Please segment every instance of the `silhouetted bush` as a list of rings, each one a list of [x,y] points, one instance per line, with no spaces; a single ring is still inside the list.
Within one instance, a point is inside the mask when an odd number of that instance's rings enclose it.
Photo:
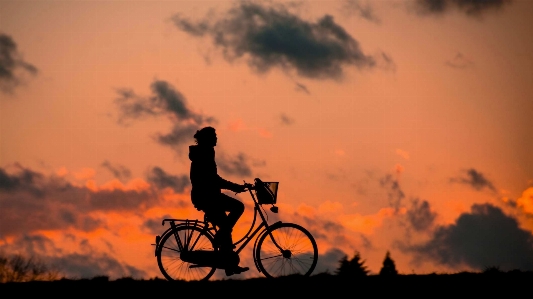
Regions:
[[[91,277],[91,281],[100,282],[107,282],[109,281],[109,277],[107,276],[102,275],[100,276],[96,276],[92,278]]]
[[[38,281],[36,280],[47,281],[56,280],[59,276],[58,272],[52,269],[38,259],[34,257],[27,258],[21,255],[7,255],[3,253],[0,253],[0,282],[4,283],[7,282],[17,282]]]
[[[339,267],[336,271],[336,275],[343,277],[360,277],[367,276],[369,271],[365,265],[364,266],[365,261],[361,259],[359,252],[356,252],[352,259],[348,260],[347,256],[345,256],[339,260]]]
[[[385,258],[383,262],[383,265],[381,269],[379,274],[383,276],[394,276],[398,274],[398,273],[395,266],[395,262],[391,259],[389,250],[387,252]]]
[[[483,274],[488,275],[498,275],[503,273],[498,266],[489,266],[491,267],[487,267],[483,270]]]

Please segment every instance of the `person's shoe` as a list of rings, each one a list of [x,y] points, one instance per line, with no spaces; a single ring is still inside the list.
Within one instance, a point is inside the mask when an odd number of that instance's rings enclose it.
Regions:
[[[249,267],[243,267],[237,266],[234,268],[230,269],[226,269],[225,272],[227,276],[230,276],[234,274],[239,274],[243,272],[245,272],[249,270]]]

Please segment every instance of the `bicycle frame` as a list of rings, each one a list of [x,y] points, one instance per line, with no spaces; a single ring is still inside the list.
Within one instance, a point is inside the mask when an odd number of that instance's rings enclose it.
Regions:
[[[260,268],[258,265],[256,257],[256,250],[257,242],[263,234],[282,223],[281,220],[269,225],[260,205],[257,200],[252,191],[252,187],[247,189],[250,194],[254,203],[254,217],[249,230],[240,240],[233,244],[237,245],[242,242],[242,244],[234,251],[238,255],[248,244],[253,238],[257,236],[254,244],[253,253],[253,257],[255,265],[259,272],[261,272]],[[209,221],[204,215],[204,222],[197,219],[192,220],[188,219],[165,219],[161,222],[163,226],[166,222],[170,222],[170,227],[157,239],[156,244],[151,245],[156,245],[155,252],[156,256],[159,248],[159,240],[163,238],[167,234],[175,232],[177,227],[186,226],[193,226],[197,227],[206,233],[214,237],[217,231],[217,227]],[[191,235],[183,242],[178,234],[173,234],[181,252],[184,246],[188,249],[191,242]],[[281,247],[277,243],[271,234],[270,237],[275,245],[282,251]],[[257,214],[262,220],[256,228]],[[192,249],[196,243],[195,241],[192,245]]]

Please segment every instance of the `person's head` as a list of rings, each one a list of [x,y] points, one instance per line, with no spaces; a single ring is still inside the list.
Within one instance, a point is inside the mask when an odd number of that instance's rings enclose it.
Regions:
[[[195,140],[198,145],[212,146],[216,146],[217,140],[217,138],[215,130],[213,127],[204,127],[203,129],[197,130],[194,136]]]

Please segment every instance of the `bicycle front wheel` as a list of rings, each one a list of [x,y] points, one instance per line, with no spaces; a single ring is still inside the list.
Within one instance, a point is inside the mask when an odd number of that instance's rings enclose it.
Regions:
[[[260,238],[256,250],[256,259],[259,269],[265,276],[270,278],[291,275],[298,275],[309,276],[313,271],[317,263],[318,257],[318,250],[316,242],[311,234],[304,228],[296,224],[290,223],[283,223],[265,232]]]
[[[157,253],[157,260],[159,268],[161,272],[167,280],[184,280],[188,281],[195,280],[208,280],[217,269],[213,267],[197,267],[193,264],[183,261],[180,257],[182,250],[197,251],[195,250],[211,251],[215,251],[212,236],[204,232],[201,228],[194,226],[179,226],[164,236],[160,241]]]

